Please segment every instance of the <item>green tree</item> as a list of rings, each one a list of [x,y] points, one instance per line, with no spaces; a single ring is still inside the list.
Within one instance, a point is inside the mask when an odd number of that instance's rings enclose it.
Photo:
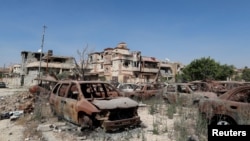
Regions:
[[[233,65],[229,65],[223,64],[225,65],[221,65],[219,68],[218,72],[216,76],[216,79],[221,80],[227,80],[227,79],[232,77],[235,72],[234,71],[235,67]]]
[[[192,62],[183,69],[183,73],[181,78],[185,81],[204,80],[225,80],[229,77],[231,77],[234,71],[234,66],[224,65],[222,65],[209,57],[201,57],[203,58],[193,60]]]
[[[246,81],[250,81],[250,69],[249,69],[246,67],[245,67],[242,72],[242,79]]]

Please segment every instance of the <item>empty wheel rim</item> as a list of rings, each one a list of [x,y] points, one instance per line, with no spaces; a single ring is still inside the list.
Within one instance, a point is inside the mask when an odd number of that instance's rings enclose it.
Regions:
[[[218,120],[217,125],[229,125],[231,124],[227,121],[219,121]]]

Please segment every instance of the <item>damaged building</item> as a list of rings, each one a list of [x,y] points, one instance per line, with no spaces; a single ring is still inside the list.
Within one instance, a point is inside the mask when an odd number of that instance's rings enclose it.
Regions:
[[[33,79],[37,77],[39,74],[42,75],[52,72],[55,74],[60,74],[64,72],[72,72],[72,69],[75,67],[74,58],[75,57],[59,56],[54,55],[52,50],[47,50],[49,51],[44,53],[38,52],[21,51],[22,60],[21,71],[23,73],[21,74],[25,76],[24,82],[25,80],[25,84],[29,84],[32,83]],[[40,60],[41,57],[41,62]]]
[[[88,68],[83,68],[89,71],[85,71],[86,80],[100,80],[104,81],[129,82],[135,83],[140,82],[149,82],[156,81],[161,75],[165,80],[174,81],[174,77],[184,66],[180,63],[175,63],[167,61],[163,61],[158,59],[154,57],[143,56],[140,51],[130,51],[125,42],[120,42],[117,47],[111,48],[106,48],[100,52],[93,52],[88,55]],[[24,76],[24,84],[29,85],[33,82],[34,78],[38,76],[40,71],[40,75],[46,74],[52,72],[57,75],[64,72],[68,72],[73,73],[73,69],[75,68],[75,58],[67,56],[58,56],[53,54],[53,50],[48,50],[48,52],[38,52],[22,51],[21,54],[22,59],[21,66],[21,76]]]
[[[123,83],[130,82],[134,83],[141,82],[152,82],[156,80],[160,76],[165,78],[165,80],[170,80],[174,81],[174,75],[184,67],[179,63],[173,63],[166,61],[162,61],[154,57],[142,56],[141,51],[132,51],[131,53],[129,48],[127,48],[127,44],[123,42],[120,42],[117,47],[113,48],[107,48],[102,52],[94,52],[89,55],[90,59],[91,69],[92,67],[90,74],[94,74],[100,78],[104,78],[105,80],[121,82]]]

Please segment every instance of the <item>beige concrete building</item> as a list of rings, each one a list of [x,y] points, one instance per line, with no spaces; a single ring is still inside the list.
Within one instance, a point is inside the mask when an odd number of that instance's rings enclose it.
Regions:
[[[67,71],[67,72],[72,70],[75,66],[74,61],[74,57],[60,56],[53,55],[53,51],[51,50],[47,51],[49,52],[43,53],[42,54],[39,52],[30,52],[24,51],[21,53],[22,59],[22,69],[24,74],[34,74],[38,75],[39,73],[39,68],[42,75],[43,73],[47,73],[50,71],[56,73],[54,74],[58,74]],[[41,62],[40,59],[40,54],[41,56]]]
[[[174,77],[183,66],[179,63],[173,63],[166,61],[162,61],[154,57],[142,56],[141,51],[130,51],[125,42],[120,42],[117,47],[111,48],[105,48],[103,51],[90,53],[88,56],[88,68],[84,68],[85,70],[85,76],[86,80],[101,80],[105,81],[126,82],[130,82],[134,83],[141,82],[152,82],[162,78],[169,81],[174,81]],[[33,81],[37,76],[52,72],[57,75],[65,72],[69,72],[70,74],[74,74],[75,62],[75,57],[59,56],[54,55],[52,49],[47,52],[42,53],[40,52],[21,51],[22,62],[18,71],[24,80],[24,84],[27,85],[34,83]]]
[[[34,78],[38,77],[40,73],[41,76],[42,75],[53,72],[55,75],[60,74],[64,72],[72,72],[72,70],[75,66],[74,59],[74,57],[60,56],[53,55],[53,51],[52,50],[48,50],[50,51],[43,53],[39,52],[35,52],[23,51],[21,53],[22,60],[21,67],[21,75],[24,76],[24,84],[29,84],[33,83]],[[41,62],[40,60],[41,58]]]
[[[162,61],[154,57],[142,56],[140,51],[134,51],[130,52],[129,48],[128,48],[126,43],[123,42],[118,44],[116,48],[107,48],[103,50],[105,51],[100,52],[96,52],[89,54],[89,61],[91,69],[90,73],[92,76],[92,78],[97,78],[109,81],[128,82],[136,83],[139,82],[152,82],[158,80],[158,78],[165,78],[165,80],[174,81],[174,77],[176,73],[181,70],[183,66],[179,63],[173,63],[165,61]]]

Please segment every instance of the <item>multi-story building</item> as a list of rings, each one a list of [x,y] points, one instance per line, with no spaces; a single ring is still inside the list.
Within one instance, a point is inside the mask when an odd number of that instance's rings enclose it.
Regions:
[[[160,78],[165,78],[165,80],[170,80],[174,81],[174,77],[178,70],[182,67],[180,63],[173,63],[165,61],[162,61],[154,57],[142,56],[141,51],[132,51],[128,48],[126,43],[122,42],[114,48],[106,48],[100,52],[95,52],[88,54],[88,65],[86,65],[85,72],[84,76],[86,80],[101,80],[105,81],[128,82],[136,83],[139,82],[151,82],[156,81]],[[22,57],[21,70],[20,72],[21,76],[25,76],[24,83],[27,84],[40,74],[41,75],[52,72],[57,75],[65,72],[69,72],[73,75],[73,70],[75,67],[75,58],[73,57],[59,56],[53,55],[53,50],[48,50],[50,51],[44,53],[38,52],[34,52],[22,51],[21,54]]]
[[[153,57],[142,56],[140,51],[134,51],[130,52],[128,47],[126,43],[123,42],[118,44],[118,46],[114,48],[107,48],[103,50],[105,51],[100,52],[96,52],[89,54],[89,61],[91,69],[90,74],[92,74],[93,78],[99,78],[110,81],[127,82],[137,83],[138,82],[150,82],[158,80],[159,76],[163,77],[167,80],[173,79],[178,70],[182,67],[180,63],[172,63],[164,61],[161,61]]]
[[[65,72],[72,72],[72,70],[75,66],[74,59],[74,57],[60,56],[53,55],[53,51],[51,50],[47,50],[49,51],[45,53],[37,52],[22,51],[21,54],[22,58],[21,71],[21,75],[24,76],[25,76],[24,83],[26,84],[30,84],[34,78],[38,77],[40,75],[44,75],[44,74],[53,72],[55,74],[59,74]]]
[[[51,50],[50,49],[47,53],[33,52],[28,52],[24,51],[21,53],[22,59],[22,70],[24,74],[33,74],[37,75],[40,73],[42,74],[52,72],[56,74],[57,74],[67,71],[65,72],[70,72],[75,67],[74,58],[75,57],[59,56],[53,55],[53,51]],[[41,61],[40,59],[41,56]]]

